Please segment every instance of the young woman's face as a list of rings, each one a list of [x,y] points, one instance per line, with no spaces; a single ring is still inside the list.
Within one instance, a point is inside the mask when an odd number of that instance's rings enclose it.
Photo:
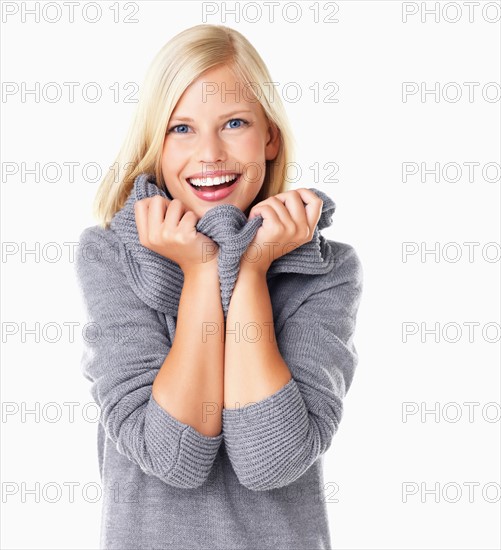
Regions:
[[[193,211],[201,218],[208,209],[220,204],[234,204],[248,216],[247,209],[259,192],[265,177],[266,161],[276,157],[279,147],[279,133],[275,126],[269,126],[262,107],[243,82],[239,82],[228,67],[222,66],[208,71],[186,89],[176,105],[168,124],[162,155],[162,171],[164,180],[172,197],[179,199],[188,209]],[[221,170],[223,179],[231,179],[235,173],[240,175],[234,184],[221,182]],[[206,181],[194,181],[201,187],[199,192],[187,180],[196,177]],[[204,183],[212,184],[209,186],[200,186]]]

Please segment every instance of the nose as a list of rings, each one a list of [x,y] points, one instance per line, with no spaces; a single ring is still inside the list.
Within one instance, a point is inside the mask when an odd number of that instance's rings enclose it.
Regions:
[[[226,155],[224,143],[216,133],[207,131],[199,134],[199,138],[197,142],[196,158],[199,163],[208,164],[216,164],[216,168],[221,168],[220,163],[225,162],[226,158]]]

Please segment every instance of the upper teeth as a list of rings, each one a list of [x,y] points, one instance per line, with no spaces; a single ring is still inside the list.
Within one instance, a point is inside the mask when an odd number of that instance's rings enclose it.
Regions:
[[[204,179],[198,178],[188,178],[188,181],[192,184],[198,186],[211,186],[226,183],[238,177],[238,174],[227,174],[229,175],[220,176],[209,178]]]

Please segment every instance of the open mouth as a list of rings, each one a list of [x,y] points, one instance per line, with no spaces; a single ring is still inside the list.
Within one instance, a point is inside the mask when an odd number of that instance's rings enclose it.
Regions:
[[[228,188],[239,180],[241,174],[236,173],[225,176],[220,176],[212,178],[208,178],[204,180],[196,178],[187,178],[187,182],[197,191],[215,191],[215,190]]]

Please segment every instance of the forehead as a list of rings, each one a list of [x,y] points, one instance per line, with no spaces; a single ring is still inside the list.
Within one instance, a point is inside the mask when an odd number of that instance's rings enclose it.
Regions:
[[[186,110],[207,114],[222,113],[231,113],[241,110],[261,116],[264,112],[262,107],[252,90],[257,88],[255,84],[246,82],[241,79],[227,66],[221,66],[209,70],[204,73],[188,86],[180,98],[173,112],[171,117],[182,118],[189,118],[191,113]]]

